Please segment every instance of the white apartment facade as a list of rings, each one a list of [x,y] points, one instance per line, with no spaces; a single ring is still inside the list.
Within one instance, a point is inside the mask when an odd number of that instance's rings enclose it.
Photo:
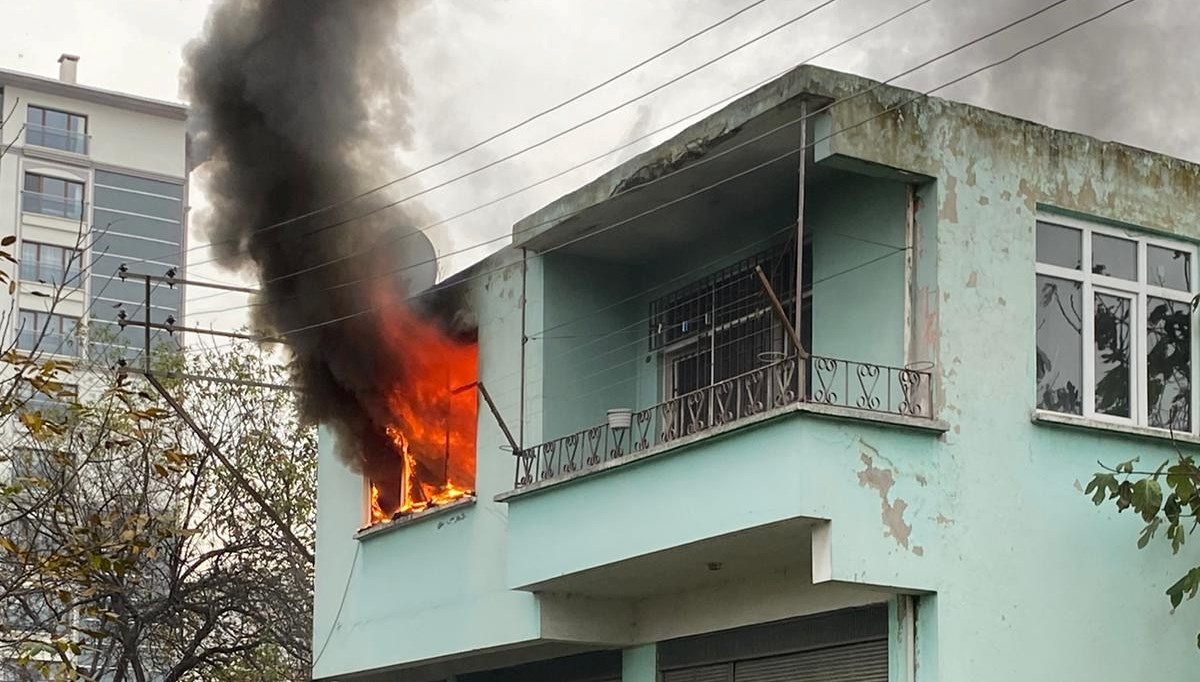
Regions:
[[[18,281],[15,292],[1,291],[0,309],[12,311],[6,341],[16,336],[19,348],[31,346],[40,334],[40,353],[76,358],[96,353],[99,339],[129,348],[118,353],[132,358],[143,347],[139,328],[121,329],[117,322],[122,310],[131,319],[144,320],[144,284],[119,277],[118,268],[127,263],[131,271],[162,275],[174,267],[180,278],[185,264],[188,160],[185,106],[86,86],[76,83],[77,56],[62,55],[59,80],[0,69],[0,150],[6,150],[0,161],[0,236],[14,235],[18,241],[9,247],[21,265],[5,264]],[[182,286],[155,286],[151,300],[150,320],[161,323],[170,315],[182,324],[184,305]]]
[[[164,275],[172,269],[182,279],[187,247],[188,166],[186,106],[82,85],[76,82],[77,57],[62,55],[58,80],[0,69],[0,238],[15,237],[2,248],[19,262],[0,260],[0,268],[17,283],[0,287],[0,348],[36,349],[38,357],[109,364],[117,357],[134,360],[143,349],[143,329],[119,324],[121,313],[138,322],[146,319],[144,282],[119,275],[122,264],[131,272]],[[172,317],[182,326],[185,299],[182,285],[155,284],[148,316],[160,324]],[[101,389],[107,377],[77,368],[64,383],[84,396]],[[32,449],[27,458],[0,465],[0,484],[9,476],[36,475],[42,461]],[[13,653],[0,651],[0,682],[29,679],[33,672],[3,660]],[[25,409],[52,407],[47,396],[31,395]],[[180,342],[163,331],[154,332],[153,347]],[[0,612],[0,620],[19,616]],[[16,437],[4,428],[5,437]]]

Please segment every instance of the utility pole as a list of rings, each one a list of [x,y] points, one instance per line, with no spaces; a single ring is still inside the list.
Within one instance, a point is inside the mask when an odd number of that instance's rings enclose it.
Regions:
[[[297,537],[290,527],[266,499],[240,471],[229,460],[206,432],[197,423],[154,373],[151,362],[151,329],[160,329],[172,334],[176,331],[209,334],[231,338],[258,340],[258,337],[231,332],[220,332],[176,325],[174,318],[169,316],[163,324],[150,321],[152,282],[164,282],[171,286],[182,284],[254,294],[256,290],[239,287],[190,281],[176,278],[174,269],[168,270],[164,276],[129,272],[123,264],[118,273],[122,281],[128,278],[141,279],[145,282],[145,320],[129,320],[122,310],[117,323],[123,329],[127,326],[142,327],[144,331],[143,366],[140,370],[123,369],[141,374],[201,441],[208,452],[217,459],[232,477],[236,485],[256,503],[267,517],[310,565],[315,563],[314,555],[304,542]],[[280,387],[259,382],[244,382],[217,377],[194,377],[200,379],[266,387]],[[177,375],[192,379],[194,375]]]

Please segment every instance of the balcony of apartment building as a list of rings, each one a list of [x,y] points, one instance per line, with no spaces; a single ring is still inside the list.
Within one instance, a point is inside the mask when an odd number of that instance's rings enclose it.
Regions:
[[[497,497],[509,504],[509,583],[518,590],[625,598],[671,593],[716,580],[760,580],[790,570],[810,586],[909,543],[900,529],[881,542],[879,489],[871,479],[880,449],[896,461],[929,459],[944,428],[937,417],[939,370],[918,287],[935,276],[933,246],[920,243],[921,221],[930,227],[937,218],[922,197],[935,190],[930,179],[821,153],[821,120],[803,118],[808,105],[793,101],[719,128],[710,120],[626,164],[518,224],[513,231],[540,267],[540,291],[531,289],[527,327],[526,443],[514,453],[512,490]],[[842,566],[834,566],[831,545],[841,546]]]
[[[24,175],[22,193],[22,212],[28,216],[44,216],[78,223],[84,216],[84,183],[78,180],[42,173],[27,171]]]
[[[25,129],[25,145],[36,150],[49,150],[82,156],[86,156],[89,152],[88,120],[86,116],[32,104],[27,107]]]

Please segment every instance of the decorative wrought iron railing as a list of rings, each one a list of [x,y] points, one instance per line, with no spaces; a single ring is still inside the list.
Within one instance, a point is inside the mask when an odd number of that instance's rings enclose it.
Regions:
[[[628,428],[612,428],[607,422],[516,452],[515,488],[519,488],[595,469],[628,456],[802,402],[816,403],[899,416],[932,419],[932,374],[924,369],[902,368],[816,356],[802,363],[792,356],[633,413]],[[806,377],[801,384],[801,371]]]

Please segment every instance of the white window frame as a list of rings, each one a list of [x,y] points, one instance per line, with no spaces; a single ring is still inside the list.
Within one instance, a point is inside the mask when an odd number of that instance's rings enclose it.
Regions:
[[[1037,222],[1079,230],[1081,234],[1081,264],[1079,270],[1038,262],[1035,254],[1035,273],[1081,283],[1083,329],[1082,338],[1082,387],[1083,417],[1109,423],[1138,426],[1169,432],[1167,428],[1150,426],[1148,415],[1146,340],[1148,297],[1161,298],[1189,305],[1197,292],[1197,248],[1194,244],[1152,236],[1147,233],[1054,214],[1037,214]],[[1095,358],[1094,337],[1095,297],[1097,293],[1125,296],[1132,299],[1130,351],[1132,355],[1130,384],[1132,393],[1130,404],[1131,417],[1127,418],[1097,412],[1095,408]],[[1092,238],[1095,233],[1136,242],[1137,281],[1092,273]],[[1186,292],[1147,284],[1147,245],[1189,253],[1190,291]],[[1191,326],[1191,397],[1188,434],[1196,434],[1200,419],[1197,410],[1197,381],[1200,364],[1200,330],[1193,315]],[[1039,407],[1039,411],[1058,414]]]

